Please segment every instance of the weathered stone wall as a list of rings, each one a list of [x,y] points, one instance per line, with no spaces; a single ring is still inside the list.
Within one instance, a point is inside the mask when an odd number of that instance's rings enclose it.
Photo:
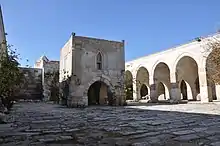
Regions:
[[[61,50],[60,67],[60,71],[66,68],[62,64],[68,64],[67,71],[69,66],[72,73],[69,91],[70,92],[69,96],[68,101],[69,106],[82,105],[88,105],[88,97],[87,95],[89,87],[96,81],[101,81],[108,85],[111,91],[115,93],[116,99],[117,104],[123,103],[123,98],[124,92],[123,88],[124,82],[125,58],[124,57],[124,41],[121,42],[111,41],[100,39],[77,36],[72,35],[69,42],[73,46],[69,46],[68,49],[64,46],[65,47]],[[100,70],[97,69],[97,64],[96,59],[99,52],[101,53],[102,57],[102,69]],[[73,60],[65,62],[65,55],[67,58],[69,57]],[[60,80],[64,79],[64,75],[61,73]]]
[[[48,61],[50,62],[45,62],[43,68],[43,90],[44,100],[50,100],[51,94],[51,90],[50,90],[53,83],[54,85],[54,81],[57,83],[55,83],[58,88],[59,78],[60,77],[55,74],[58,72],[59,72],[59,61]],[[57,76],[58,78],[58,79],[55,79]]]
[[[32,99],[37,100],[42,99],[42,69],[32,68],[30,68],[20,67],[21,72],[24,74],[24,83],[21,88],[19,92],[16,97],[18,99]]]

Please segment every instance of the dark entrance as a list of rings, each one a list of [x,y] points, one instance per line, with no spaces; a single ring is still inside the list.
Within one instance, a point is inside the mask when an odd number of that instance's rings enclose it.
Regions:
[[[140,92],[141,98],[146,96],[147,94],[148,96],[148,89],[146,85],[144,83],[141,87]]]
[[[89,88],[87,96],[88,96],[88,105],[105,105],[109,104],[109,99],[110,95],[108,87],[106,84],[100,81],[97,81],[93,83]]]
[[[165,87],[163,83],[161,81],[158,85],[158,100],[166,100],[165,89]]]
[[[131,83],[130,85],[126,85],[126,100],[132,100],[133,98],[133,86]]]
[[[187,86],[184,80],[182,80],[181,83],[180,87],[181,91],[182,97],[183,100],[187,100],[188,99],[187,94]]]

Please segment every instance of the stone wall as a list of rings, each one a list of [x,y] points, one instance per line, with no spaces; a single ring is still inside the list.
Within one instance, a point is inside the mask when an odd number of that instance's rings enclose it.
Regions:
[[[51,91],[50,91],[52,86],[56,87],[60,86],[58,85],[59,81],[59,75],[56,74],[59,73],[59,61],[47,61],[49,62],[45,62],[43,68],[43,90],[44,100],[50,100],[51,95]]]
[[[34,68],[30,68],[20,67],[21,72],[24,74],[24,83],[21,88],[19,92],[16,97],[18,99],[30,99],[37,100],[42,99],[42,69]]]

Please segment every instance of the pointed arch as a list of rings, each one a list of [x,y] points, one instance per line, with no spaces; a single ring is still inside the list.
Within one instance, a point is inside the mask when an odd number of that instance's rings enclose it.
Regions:
[[[145,68],[147,67],[141,66],[140,66],[137,71],[136,76],[136,81],[135,79],[136,85],[136,92],[137,90],[136,95],[138,100],[141,99],[142,95],[141,93],[141,89],[142,85],[145,85],[147,89],[147,96],[148,95],[151,93],[148,91],[149,89],[149,73],[147,69]]]
[[[190,85],[190,88],[188,87],[189,90],[191,88],[193,96],[193,100],[200,100],[198,94],[199,96],[200,90],[199,79],[198,68],[198,64],[194,58],[190,56],[182,56],[177,62],[175,68],[176,77],[176,81],[179,83],[183,80]]]
[[[156,93],[157,93],[156,97],[152,97],[155,98],[157,100],[161,100],[161,97],[163,97],[163,100],[167,100],[170,99],[170,91],[171,87],[170,78],[170,69],[168,65],[164,62],[159,62],[155,67],[154,71],[153,72],[153,80],[154,84],[156,87]]]

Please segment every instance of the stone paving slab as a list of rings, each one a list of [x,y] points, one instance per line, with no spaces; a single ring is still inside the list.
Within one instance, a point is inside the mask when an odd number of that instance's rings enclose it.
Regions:
[[[146,146],[151,145],[160,146],[204,146],[213,145],[220,146],[220,104],[190,104],[168,105],[151,105],[141,106],[111,107],[107,106],[82,108],[75,108],[69,109],[58,105],[38,102],[34,103],[23,102],[21,103],[16,103],[7,118],[8,122],[9,123],[0,125],[0,145],[6,146],[21,145],[48,145],[55,145],[98,146],[113,146],[117,145],[124,146]]]

